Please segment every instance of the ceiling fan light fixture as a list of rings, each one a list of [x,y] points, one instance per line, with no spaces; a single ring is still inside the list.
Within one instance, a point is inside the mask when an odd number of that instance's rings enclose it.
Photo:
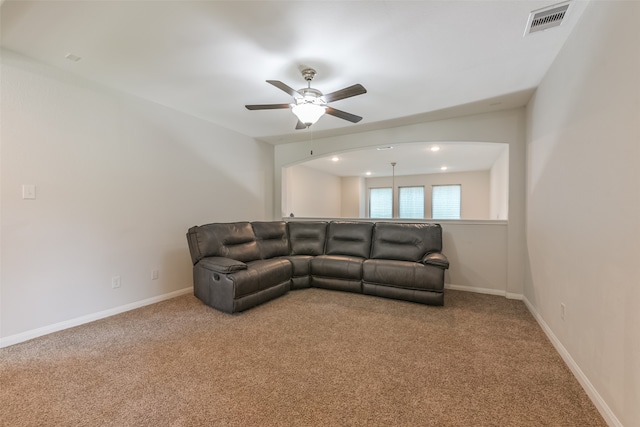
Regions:
[[[317,89],[311,88],[311,82],[316,73],[315,70],[309,68],[302,71],[302,75],[308,83],[308,87],[296,90],[282,82],[277,80],[266,80],[266,82],[285,92],[293,97],[295,102],[290,104],[256,104],[244,105],[249,110],[265,110],[291,108],[294,115],[298,118],[298,122],[295,127],[296,130],[306,129],[317,122],[325,113],[333,116],[353,123],[357,123],[362,120],[362,117],[327,106],[328,103],[367,93],[366,89],[359,83],[325,95]]]
[[[292,107],[292,112],[296,115],[298,119],[308,127],[314,124],[325,114],[326,110],[325,106],[312,103],[300,103]]]

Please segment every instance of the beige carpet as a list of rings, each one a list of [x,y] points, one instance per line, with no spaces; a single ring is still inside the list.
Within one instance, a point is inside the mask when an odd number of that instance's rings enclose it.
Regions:
[[[0,421],[3,426],[471,426],[605,426],[604,421],[527,310],[523,303],[494,296],[447,291],[445,307],[434,307],[348,293],[311,289],[298,291],[238,315],[227,315],[210,309],[188,295],[23,343],[0,350]]]

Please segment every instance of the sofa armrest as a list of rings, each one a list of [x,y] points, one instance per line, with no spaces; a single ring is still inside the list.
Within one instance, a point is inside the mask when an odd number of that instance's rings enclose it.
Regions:
[[[230,258],[222,257],[208,257],[201,259],[197,264],[209,270],[224,274],[230,273],[241,270],[247,269],[247,265],[243,262],[235,260]]]
[[[423,257],[422,263],[426,265],[431,265],[445,269],[449,269],[449,262],[445,255],[441,253],[437,252],[432,252],[434,253],[429,253]]]

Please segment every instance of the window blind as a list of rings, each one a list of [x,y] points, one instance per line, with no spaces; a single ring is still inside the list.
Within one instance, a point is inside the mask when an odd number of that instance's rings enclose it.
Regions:
[[[432,219],[460,219],[461,213],[461,185],[438,185],[432,187]]]
[[[392,188],[371,188],[369,194],[369,218],[392,218]]]
[[[418,187],[399,187],[399,218],[424,218],[424,189],[423,185]]]

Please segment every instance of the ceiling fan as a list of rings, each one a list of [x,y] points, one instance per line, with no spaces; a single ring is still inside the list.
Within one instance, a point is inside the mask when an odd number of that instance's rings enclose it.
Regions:
[[[259,110],[291,108],[293,113],[297,116],[298,120],[295,130],[305,129],[317,122],[325,113],[351,122],[356,123],[363,119],[362,117],[330,107],[328,103],[363,94],[367,92],[365,88],[360,84],[356,84],[334,92],[324,95],[317,89],[311,88],[310,84],[316,74],[315,69],[307,68],[301,71],[303,78],[308,82],[308,86],[297,91],[280,81],[274,80],[265,81],[294,97],[294,103],[288,104],[278,104],[244,105],[248,110]]]

